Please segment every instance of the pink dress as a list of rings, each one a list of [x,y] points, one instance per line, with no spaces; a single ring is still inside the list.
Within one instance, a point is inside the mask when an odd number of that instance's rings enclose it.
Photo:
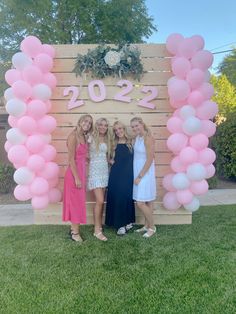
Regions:
[[[70,166],[67,168],[64,179],[64,184],[63,207],[63,221],[69,221],[74,224],[86,224],[86,159],[88,148],[87,144],[79,144],[76,149],[75,158],[76,165],[78,173],[80,179],[82,184],[82,188],[76,188],[75,183],[74,177],[70,168]]]

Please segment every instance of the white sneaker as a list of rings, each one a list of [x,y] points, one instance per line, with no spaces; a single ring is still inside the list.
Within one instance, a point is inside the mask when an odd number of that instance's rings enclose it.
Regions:
[[[130,230],[134,227],[132,223],[129,224],[125,226],[127,227],[125,227],[128,232]]]
[[[118,235],[125,235],[126,234],[126,230],[125,227],[122,227],[118,229],[117,234]]]

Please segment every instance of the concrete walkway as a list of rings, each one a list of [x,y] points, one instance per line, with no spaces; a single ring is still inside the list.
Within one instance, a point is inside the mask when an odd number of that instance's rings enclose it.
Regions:
[[[2,204],[0,206],[0,226],[26,225],[30,225],[34,224],[34,212],[30,204],[10,204],[6,205]],[[213,190],[209,190],[205,195],[199,197],[201,205],[204,206],[225,205],[228,204],[236,204],[236,189],[217,189]]]

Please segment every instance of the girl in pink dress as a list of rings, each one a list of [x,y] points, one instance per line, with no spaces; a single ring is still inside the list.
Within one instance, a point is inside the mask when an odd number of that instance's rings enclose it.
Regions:
[[[83,241],[80,235],[79,228],[80,224],[86,223],[86,161],[88,150],[87,137],[88,133],[92,130],[92,117],[89,115],[82,115],[79,120],[76,127],[69,135],[67,141],[68,153],[69,165],[65,174],[64,181],[63,209],[63,221],[71,221],[71,226],[70,235],[72,240],[77,242],[81,242]]]

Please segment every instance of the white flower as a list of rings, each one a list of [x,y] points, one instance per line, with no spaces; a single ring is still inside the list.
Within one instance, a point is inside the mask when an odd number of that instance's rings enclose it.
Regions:
[[[110,67],[112,67],[116,65],[120,62],[120,54],[118,52],[114,51],[108,51],[104,58],[105,63]]]

